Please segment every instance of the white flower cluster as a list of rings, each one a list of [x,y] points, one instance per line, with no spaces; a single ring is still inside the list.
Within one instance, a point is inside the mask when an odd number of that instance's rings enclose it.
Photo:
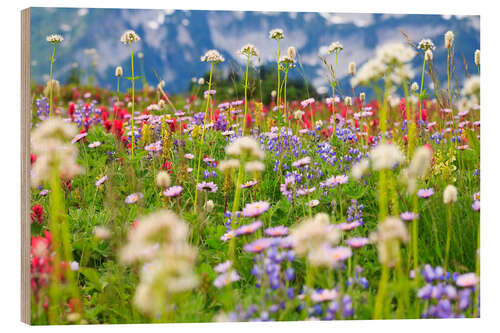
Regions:
[[[259,173],[265,171],[265,164],[261,161],[265,158],[265,154],[260,145],[256,140],[251,137],[246,136],[237,138],[226,147],[226,153],[231,156],[240,158],[238,159],[229,159],[220,162],[219,167],[220,171],[228,171],[233,170],[239,167],[241,163],[244,163],[244,168],[247,173]]]
[[[372,162],[372,166],[374,170],[391,169],[402,162],[404,159],[403,155],[400,151],[396,145],[391,144],[381,143],[371,150],[369,154]]]
[[[140,281],[134,296],[135,303],[140,310],[146,313],[157,313],[164,307],[169,295],[194,288],[198,282],[193,270],[196,257],[196,250],[189,245],[188,238],[189,231],[186,223],[170,210],[161,210],[147,216],[139,221],[136,228],[129,233],[129,241],[121,251],[121,259],[123,263],[128,264],[139,262],[144,263],[140,276]]]
[[[304,256],[308,254],[312,254],[326,244],[333,245],[338,243],[340,239],[340,232],[330,224],[329,216],[324,213],[319,213],[312,218],[310,218],[305,220],[292,229],[290,236],[296,252],[298,256]]]
[[[432,158],[432,149],[425,146],[419,146],[415,151],[412,159],[407,169],[402,170],[400,176],[402,183],[407,186],[407,193],[412,194],[417,190],[418,179],[426,176],[431,166]]]
[[[340,42],[336,41],[336,42],[331,43],[328,48],[328,53],[330,54],[335,52],[339,52],[343,50],[343,46]]]
[[[50,43],[56,44],[62,42],[64,39],[61,35],[57,34],[53,34],[46,37],[46,40]]]
[[[390,74],[389,78],[395,83],[399,85],[402,81],[402,79],[408,79],[415,76],[415,72],[411,66],[410,63],[417,53],[411,48],[401,43],[389,43],[383,45],[376,50],[375,57],[367,62],[358,70],[356,74],[351,80],[351,85],[355,86],[360,85],[365,85],[378,80],[390,70]]]
[[[234,156],[241,156],[242,154],[246,154],[257,159],[262,160],[265,156],[264,152],[257,141],[251,137],[246,136],[244,137],[240,137],[231,142],[226,148],[226,154]]]
[[[131,43],[139,41],[141,38],[132,30],[128,30],[124,32],[121,37],[120,40],[123,44],[131,44]]]
[[[257,48],[254,45],[250,44],[245,44],[239,51],[238,50],[239,54],[249,57],[253,56],[258,57],[259,57],[259,53]]]
[[[225,60],[223,56],[216,50],[212,49],[213,50],[209,50],[200,58],[202,62],[208,62],[217,63],[224,62]]]
[[[466,79],[464,82],[463,91],[462,89],[463,94],[467,96],[479,94],[480,90],[480,78],[477,74]]]
[[[424,52],[428,50],[429,50],[433,51],[435,48],[435,46],[431,39],[423,39],[419,42],[418,47],[418,48],[424,51]]]
[[[390,216],[378,225],[377,231],[370,234],[370,241],[377,244],[378,254],[380,263],[389,267],[393,267],[400,259],[400,243],[407,243],[409,238],[406,227],[400,219],[395,217]]]
[[[269,33],[269,38],[272,39],[281,40],[279,39],[284,39],[284,33],[282,29],[271,29]]]
[[[71,144],[70,140],[76,135],[77,131],[76,127],[72,124],[58,118],[49,118],[41,123],[32,133],[31,138],[31,144],[33,152],[38,155],[37,159],[32,168],[31,179],[33,188],[45,181],[50,181],[51,173],[55,171],[64,179],[70,179],[74,176],[82,172],[82,168],[76,163],[78,152],[76,146]]]

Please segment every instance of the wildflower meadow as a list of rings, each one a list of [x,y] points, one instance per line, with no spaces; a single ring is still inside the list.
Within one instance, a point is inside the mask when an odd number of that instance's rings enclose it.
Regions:
[[[58,55],[67,39],[64,32],[55,31],[44,40],[49,68],[48,80],[41,85],[32,83],[31,146],[31,236],[30,253],[31,323],[36,324],[89,324],[239,321],[285,321],[480,317],[480,51],[472,48],[463,56],[472,64],[458,80],[458,64],[463,60],[454,52],[457,42],[452,29],[437,39],[414,40],[403,32],[397,42],[380,43],[369,60],[358,63],[351,60],[341,38],[325,45],[326,55],[319,55],[329,89],[323,94],[313,94],[301,72],[301,48],[283,45],[289,33],[278,26],[259,37],[270,45],[264,52],[244,39],[233,53],[242,60],[241,74],[232,82],[224,81],[225,51],[199,48],[195,62],[205,68],[192,79],[188,92],[169,94],[169,86],[155,70],[156,81],[146,80],[145,72],[152,72],[147,49],[139,51],[144,36],[132,29],[116,32],[114,48],[128,54],[109,76],[114,87],[103,87],[93,83],[60,83],[56,74],[60,58],[71,56],[71,51]],[[338,71],[348,71],[349,90],[339,82]],[[272,57],[265,78],[259,70],[264,57]]]

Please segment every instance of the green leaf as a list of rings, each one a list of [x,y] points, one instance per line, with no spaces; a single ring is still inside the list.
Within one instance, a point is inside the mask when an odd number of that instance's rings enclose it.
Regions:
[[[99,275],[95,269],[86,267],[81,267],[79,270],[80,273],[85,276],[90,283],[97,289],[102,291],[103,290],[103,286],[100,280]]]

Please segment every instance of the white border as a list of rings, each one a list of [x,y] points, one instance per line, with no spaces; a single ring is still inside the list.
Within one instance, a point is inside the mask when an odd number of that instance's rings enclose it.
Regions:
[[[354,332],[377,332],[400,331],[407,332],[468,331],[491,331],[490,327],[500,327],[498,299],[500,295],[498,278],[500,272],[498,263],[500,224],[496,190],[499,186],[496,172],[499,164],[498,143],[499,111],[496,106],[499,86],[498,46],[499,16],[494,2],[421,0],[417,1],[332,1],[310,0],[302,2],[286,1],[253,0],[244,3],[232,0],[216,1],[188,0],[172,3],[149,0],[134,1],[128,0],[47,1],[39,0],[3,1],[0,12],[2,50],[1,55],[0,142],[2,161],[1,201],[2,205],[0,224],[1,265],[0,282],[0,320],[3,332],[35,330],[56,332],[69,329],[65,327],[45,327],[31,328],[20,322],[20,171],[20,115],[20,10],[29,6],[60,7],[156,8],[193,9],[342,12],[389,13],[456,14],[460,15],[481,14],[482,106],[482,161],[481,165],[482,229],[482,270],[481,319],[471,320],[428,320],[317,322],[271,323],[234,324],[128,325],[71,327],[76,331],[105,330],[130,332],[142,329],[153,331],[173,330],[178,331],[228,332],[241,331],[294,331],[314,330]]]

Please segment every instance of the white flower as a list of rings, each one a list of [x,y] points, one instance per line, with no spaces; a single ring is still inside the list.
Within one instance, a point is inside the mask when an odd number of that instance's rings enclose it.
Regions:
[[[330,53],[339,52],[343,50],[343,46],[340,42],[336,41],[336,42],[331,43],[328,48],[328,53]]]
[[[250,44],[245,44],[239,51],[239,53],[248,57],[254,56],[258,57],[259,55],[259,53],[257,49],[254,45]]]
[[[452,185],[448,185],[445,189],[443,193],[443,201],[445,204],[449,204],[453,203],[457,201],[458,192],[456,187]]]
[[[424,51],[424,52],[428,50],[434,51],[433,50],[435,49],[435,45],[433,44],[432,40],[428,39],[422,39],[418,45],[418,48]]]
[[[361,102],[364,102],[366,98],[366,94],[363,92],[361,93],[360,93],[359,97]]]
[[[61,35],[57,34],[53,34],[46,37],[46,40],[50,43],[56,44],[62,42],[64,39]]]
[[[56,167],[59,175],[65,179],[70,179],[74,176],[81,173],[83,170],[76,162],[78,155],[78,150],[76,146],[68,142],[77,132],[76,126],[59,118],[51,118],[44,121],[32,132],[31,141],[33,152],[38,155],[37,159],[32,168],[32,186],[37,186],[43,182],[49,180],[54,167]]]
[[[447,31],[444,36],[445,44],[445,48],[450,49],[450,48],[453,43],[454,39],[454,35],[453,31],[449,30],[451,31]]]
[[[284,39],[284,33],[282,29],[271,29],[269,33],[269,38],[272,39],[281,40],[279,39]]]
[[[432,50],[428,49],[429,50],[425,51],[425,59],[428,63],[429,62],[433,60],[433,54]]]
[[[120,257],[122,262],[129,264],[139,261],[147,261],[153,259],[162,246],[166,249],[173,251],[182,245],[187,243],[188,231],[188,227],[186,223],[175,214],[168,210],[160,210],[145,217],[139,220],[137,227],[130,232],[129,237],[129,241],[121,251]]]
[[[208,213],[209,213],[213,210],[214,206],[214,204],[213,200],[209,200],[205,202],[204,207],[205,211]]]
[[[290,236],[294,245],[294,248],[297,254],[302,256],[326,244],[337,244],[340,239],[340,232],[329,223],[329,216],[324,213],[319,213],[312,218],[306,219],[291,230]]]
[[[295,63],[295,59],[292,58],[287,55],[286,55],[279,57],[279,62],[283,64],[288,66],[289,65],[293,65]]]
[[[301,120],[303,116],[305,113],[305,112],[301,110],[298,110],[293,113],[293,115],[294,119],[299,120]]]
[[[414,153],[408,169],[408,177],[424,177],[430,167],[432,159],[432,153],[431,149],[425,146],[421,146],[416,149]]]
[[[402,154],[399,149],[395,145],[382,143],[376,146],[370,153],[370,157],[372,161],[373,169],[376,170],[387,169],[391,169],[398,164],[402,162],[404,158]]]
[[[344,103],[345,105],[349,107],[352,106],[352,98],[348,96],[346,98],[345,96]]]
[[[227,170],[233,170],[238,168],[240,164],[239,160],[235,159],[228,159],[230,160],[225,160],[221,161],[218,165],[218,169],[223,172]]]
[[[474,54],[474,59],[476,66],[479,66],[480,64],[480,50],[477,49]]]
[[[117,66],[115,69],[115,76],[117,77],[121,77],[123,74],[123,70],[121,66]]]
[[[414,92],[417,92],[419,88],[419,86],[417,82],[413,82],[411,86],[411,90]]]
[[[348,71],[351,76],[354,76],[356,68],[356,63],[354,62],[350,62],[348,66]]]
[[[480,78],[477,74],[466,79],[464,83],[463,92],[464,95],[474,95],[479,94],[480,90]]]
[[[170,176],[167,171],[159,171],[156,177],[156,182],[157,186],[163,189],[165,189],[170,186],[171,181]]]
[[[257,159],[262,159],[266,156],[264,152],[257,141],[251,137],[246,136],[244,137],[240,137],[236,139],[232,142],[226,148],[226,152],[228,155],[239,156],[243,153],[246,153]]]
[[[377,243],[379,261],[386,266],[394,266],[397,261],[400,260],[400,243],[407,243],[409,238],[406,227],[400,219],[395,217],[389,216],[386,220],[380,223],[377,228],[377,231],[370,234],[370,241]]]
[[[123,44],[131,44],[131,43],[139,41],[141,38],[132,30],[128,30],[124,32],[121,37],[120,40]]]
[[[198,83],[199,85],[203,85],[205,82],[204,78],[202,77],[201,76],[198,80]]]
[[[352,168],[351,172],[351,176],[356,179],[359,179],[368,172],[369,168],[369,160],[367,159],[362,159],[362,160],[355,164]]]
[[[216,50],[213,49],[208,51],[200,58],[202,62],[209,62],[216,63],[223,62],[225,61],[224,57],[220,55],[220,53]]]
[[[257,172],[263,172],[265,168],[265,164],[259,161],[250,161],[245,164],[245,168],[246,172],[250,173]]]
[[[110,238],[111,237],[111,233],[109,229],[103,226],[96,226],[93,231],[94,236],[99,240],[105,240]]]
[[[288,46],[287,52],[287,56],[292,59],[295,59],[296,54],[296,50],[295,47],[291,46],[289,48]]]

